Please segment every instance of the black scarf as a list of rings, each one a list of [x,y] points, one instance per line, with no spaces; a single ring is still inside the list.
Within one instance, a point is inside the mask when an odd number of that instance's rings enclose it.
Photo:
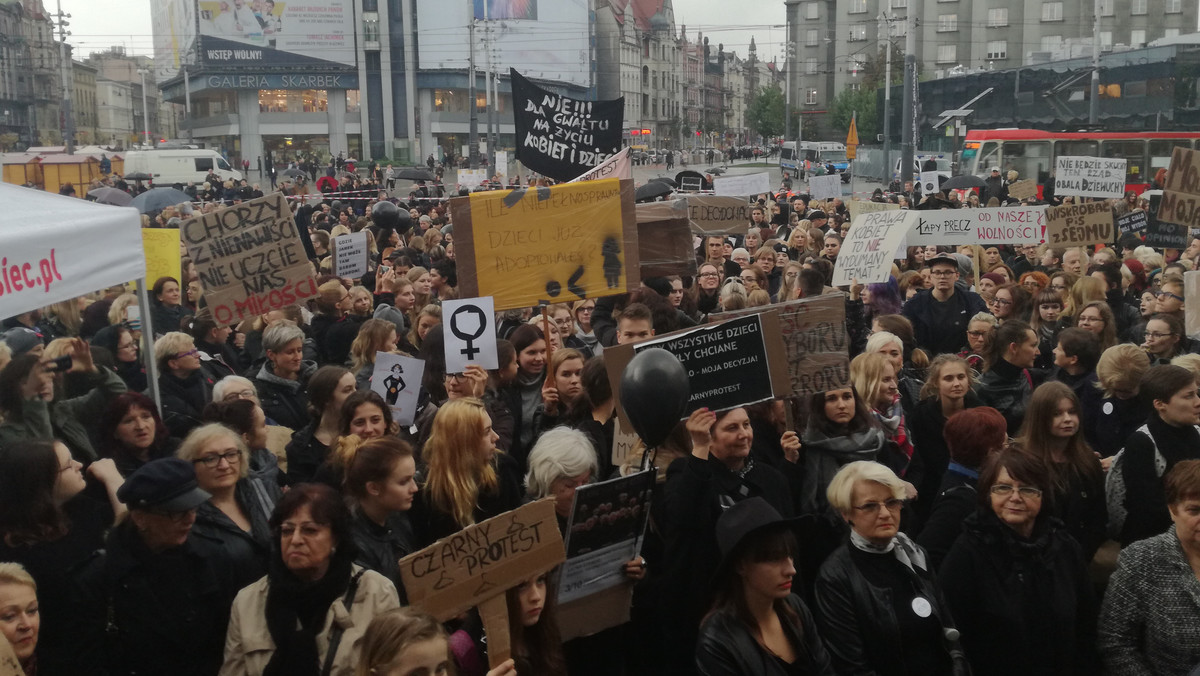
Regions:
[[[266,619],[269,632],[275,644],[275,650],[263,672],[263,676],[319,676],[321,667],[316,637],[324,628],[325,618],[332,604],[338,602],[347,589],[351,575],[351,557],[334,555],[327,573],[315,583],[306,583],[297,578],[284,564],[277,550],[271,558],[268,571],[269,583],[266,607]]]

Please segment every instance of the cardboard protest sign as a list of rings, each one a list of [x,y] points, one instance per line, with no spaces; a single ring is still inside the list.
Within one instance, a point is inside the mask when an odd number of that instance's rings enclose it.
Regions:
[[[620,151],[623,129],[624,99],[588,101],[566,97],[538,86],[510,68],[516,141],[516,157],[525,167],[559,181],[568,181],[596,167]]]
[[[1190,227],[1200,227],[1200,152],[1176,146],[1173,151],[1159,207],[1155,209],[1152,201],[1152,209],[1158,220]]]
[[[489,191],[451,200],[460,295],[477,298],[484,289],[492,296],[497,310],[531,307],[543,300],[563,302],[628,292],[641,281],[632,181],[601,180],[509,191]]]
[[[695,276],[697,267],[691,229],[688,222],[686,203],[681,199],[670,202],[656,202],[635,205],[640,272],[642,278],[677,275],[686,276]]]
[[[570,183],[607,178],[632,179],[632,164],[630,156],[630,149],[627,147],[597,166],[574,179]]]
[[[769,173],[765,172],[751,174],[727,176],[720,176],[713,179],[713,186],[714,194],[721,196],[751,196],[771,192]]]
[[[483,184],[488,178],[486,169],[457,169],[457,181],[460,186],[472,189],[476,188]]]
[[[895,252],[919,212],[913,211],[882,211],[864,214],[853,221],[836,261],[832,285],[837,286],[849,285],[855,279],[864,284],[887,281]]]
[[[334,274],[339,277],[350,278],[357,278],[367,274],[369,253],[367,239],[367,231],[362,231],[338,236],[333,238],[332,245],[334,260]]]
[[[629,621],[633,584],[623,573],[623,565],[636,557],[648,519],[656,472],[648,470],[639,473],[581,487],[576,490],[566,539],[567,559],[560,571],[558,599],[558,615],[560,631],[564,639],[593,634]]]
[[[1059,156],[1056,161],[1055,180],[1055,195],[1106,198],[1120,198],[1124,196],[1127,160],[1123,159],[1080,156]]]
[[[468,364],[475,364],[486,370],[499,369],[497,352],[495,318],[492,297],[482,297],[443,301],[442,308],[444,345],[446,365],[446,373],[455,374],[462,373]]]
[[[510,649],[504,593],[508,589],[549,570],[565,560],[565,552],[555,513],[553,499],[546,498],[465,528],[399,561],[402,581],[409,601],[444,623],[472,607],[479,606],[488,637],[490,663],[493,668],[508,658]]]
[[[1200,336],[1200,271],[1186,271],[1184,275],[1184,291],[1185,301],[1184,305],[1185,317],[1185,333],[1188,337],[1195,338]]]
[[[1187,226],[1161,221],[1148,224],[1145,233],[1144,244],[1148,246],[1160,249],[1183,249],[1187,247],[1189,236],[1189,232]]]
[[[842,197],[841,177],[837,174],[829,174],[821,176],[809,176],[810,195],[813,200],[826,200]]]
[[[717,196],[690,196],[678,201],[685,203],[689,224],[695,232],[702,234],[712,234],[745,233],[751,218],[752,205],[742,198]]]
[[[920,190],[922,194],[929,195],[940,191],[940,179],[938,171],[923,172],[919,173],[920,179]]]
[[[914,212],[912,229],[908,232],[907,241],[910,246],[944,245],[1037,244],[1043,242],[1045,221],[1045,207],[1001,207],[997,208],[925,210]]]
[[[191,259],[195,263],[205,290],[204,296],[218,325],[227,326],[257,315],[299,303],[317,294],[316,282],[289,208],[282,194],[276,193],[201,215],[183,222],[180,233]]]
[[[622,418],[618,417],[614,419],[613,438],[613,443],[611,451],[611,460],[614,467],[620,467],[627,463],[633,464],[637,459],[633,457],[635,448],[641,438],[623,422]]]
[[[393,411],[393,418],[398,425],[405,426],[413,424],[418,404],[420,390],[425,364],[422,360],[391,353],[377,352],[371,379],[371,390],[379,394]]]
[[[180,240],[180,230],[173,228],[142,228],[141,232],[146,262],[146,279],[149,286],[161,277],[168,276],[180,280],[182,271]]]
[[[1116,225],[1119,235],[1134,234],[1140,234],[1146,230],[1148,223],[1148,216],[1146,212],[1140,210],[1126,213],[1116,220]]]
[[[888,202],[878,202],[852,199],[845,203],[852,223],[860,214],[882,211],[896,211],[900,210],[900,205]]]
[[[664,348],[678,358],[688,374],[691,394],[684,416],[701,407],[719,411],[787,395],[789,385],[784,367],[785,352],[780,336],[778,317],[766,312],[678,331],[631,345],[621,345],[605,348],[605,363],[614,393],[620,390],[620,379],[625,367],[636,353],[654,347]]]
[[[1067,204],[1047,208],[1046,241],[1051,247],[1058,248],[1114,242],[1114,222],[1112,209],[1106,201],[1077,204]]]
[[[791,395],[797,397],[805,397],[815,393],[849,386],[848,340],[845,315],[845,295],[840,292],[771,305],[770,314],[778,315],[781,337],[784,345]],[[751,314],[758,309],[748,309],[709,315],[714,320]]]
[[[1008,187],[1008,197],[1023,201],[1028,199],[1037,197],[1038,183],[1032,179],[1026,179],[1011,183]]]

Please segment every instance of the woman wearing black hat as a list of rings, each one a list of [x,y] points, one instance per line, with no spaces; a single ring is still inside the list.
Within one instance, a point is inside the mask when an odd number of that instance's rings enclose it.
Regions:
[[[80,574],[79,585],[84,609],[74,616],[79,643],[75,655],[79,661],[73,673],[213,675],[220,666],[223,652],[223,632],[234,590],[231,572],[214,565],[213,552],[190,537],[198,506],[212,497],[198,486],[192,463],[176,457],[151,461],[132,474],[117,492],[117,497],[129,507],[129,517],[108,536],[105,554],[93,560]]]
[[[697,669],[704,676],[727,676],[746,674],[766,676],[788,676],[794,674],[834,675],[832,664],[809,610],[801,599],[790,591],[796,571],[794,561],[799,546],[791,527],[795,520],[786,520],[762,498],[753,497],[729,507],[717,522],[716,538],[721,550],[721,560],[715,580],[716,590],[713,603],[701,626],[695,657]]]
[[[958,642],[958,635],[924,550],[899,531],[901,511],[904,504],[905,484],[890,468],[876,462],[856,461],[841,467],[826,489],[828,502],[850,526],[849,539],[824,562],[814,585],[820,628],[840,673],[869,673],[900,676],[932,676],[969,673]]]

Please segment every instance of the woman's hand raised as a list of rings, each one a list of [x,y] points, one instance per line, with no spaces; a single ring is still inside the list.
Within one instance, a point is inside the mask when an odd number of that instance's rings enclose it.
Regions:
[[[689,432],[692,442],[692,455],[701,459],[707,459],[709,455],[711,442],[711,429],[716,423],[716,414],[707,408],[700,408],[692,413],[688,418],[685,425]]]

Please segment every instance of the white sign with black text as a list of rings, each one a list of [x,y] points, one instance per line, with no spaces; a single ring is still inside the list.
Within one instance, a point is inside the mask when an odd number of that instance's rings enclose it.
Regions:
[[[815,200],[826,200],[842,197],[841,178],[840,174],[830,174],[822,176],[810,176],[809,180],[810,192],[811,198]]]
[[[931,171],[929,172],[920,172],[920,189],[923,195],[930,195],[939,191],[940,185],[939,175],[937,171]]]
[[[334,271],[337,276],[345,278],[360,278],[368,272],[368,252],[367,231],[363,230],[359,232],[336,236],[333,240]]]
[[[402,426],[412,425],[415,419],[425,363],[422,360],[391,353],[377,352],[372,375],[370,389],[381,396],[392,410],[394,422]]]
[[[1079,156],[1059,156],[1056,161],[1055,180],[1055,195],[1106,198],[1120,198],[1124,196],[1127,159],[1106,158]]]
[[[443,331],[447,373],[461,373],[468,364],[475,364],[486,370],[498,369],[495,319],[493,297],[483,297],[444,301],[442,305]]]
[[[718,177],[713,180],[714,193],[719,196],[753,196],[771,192],[769,173],[765,172],[751,174],[722,177]]]

